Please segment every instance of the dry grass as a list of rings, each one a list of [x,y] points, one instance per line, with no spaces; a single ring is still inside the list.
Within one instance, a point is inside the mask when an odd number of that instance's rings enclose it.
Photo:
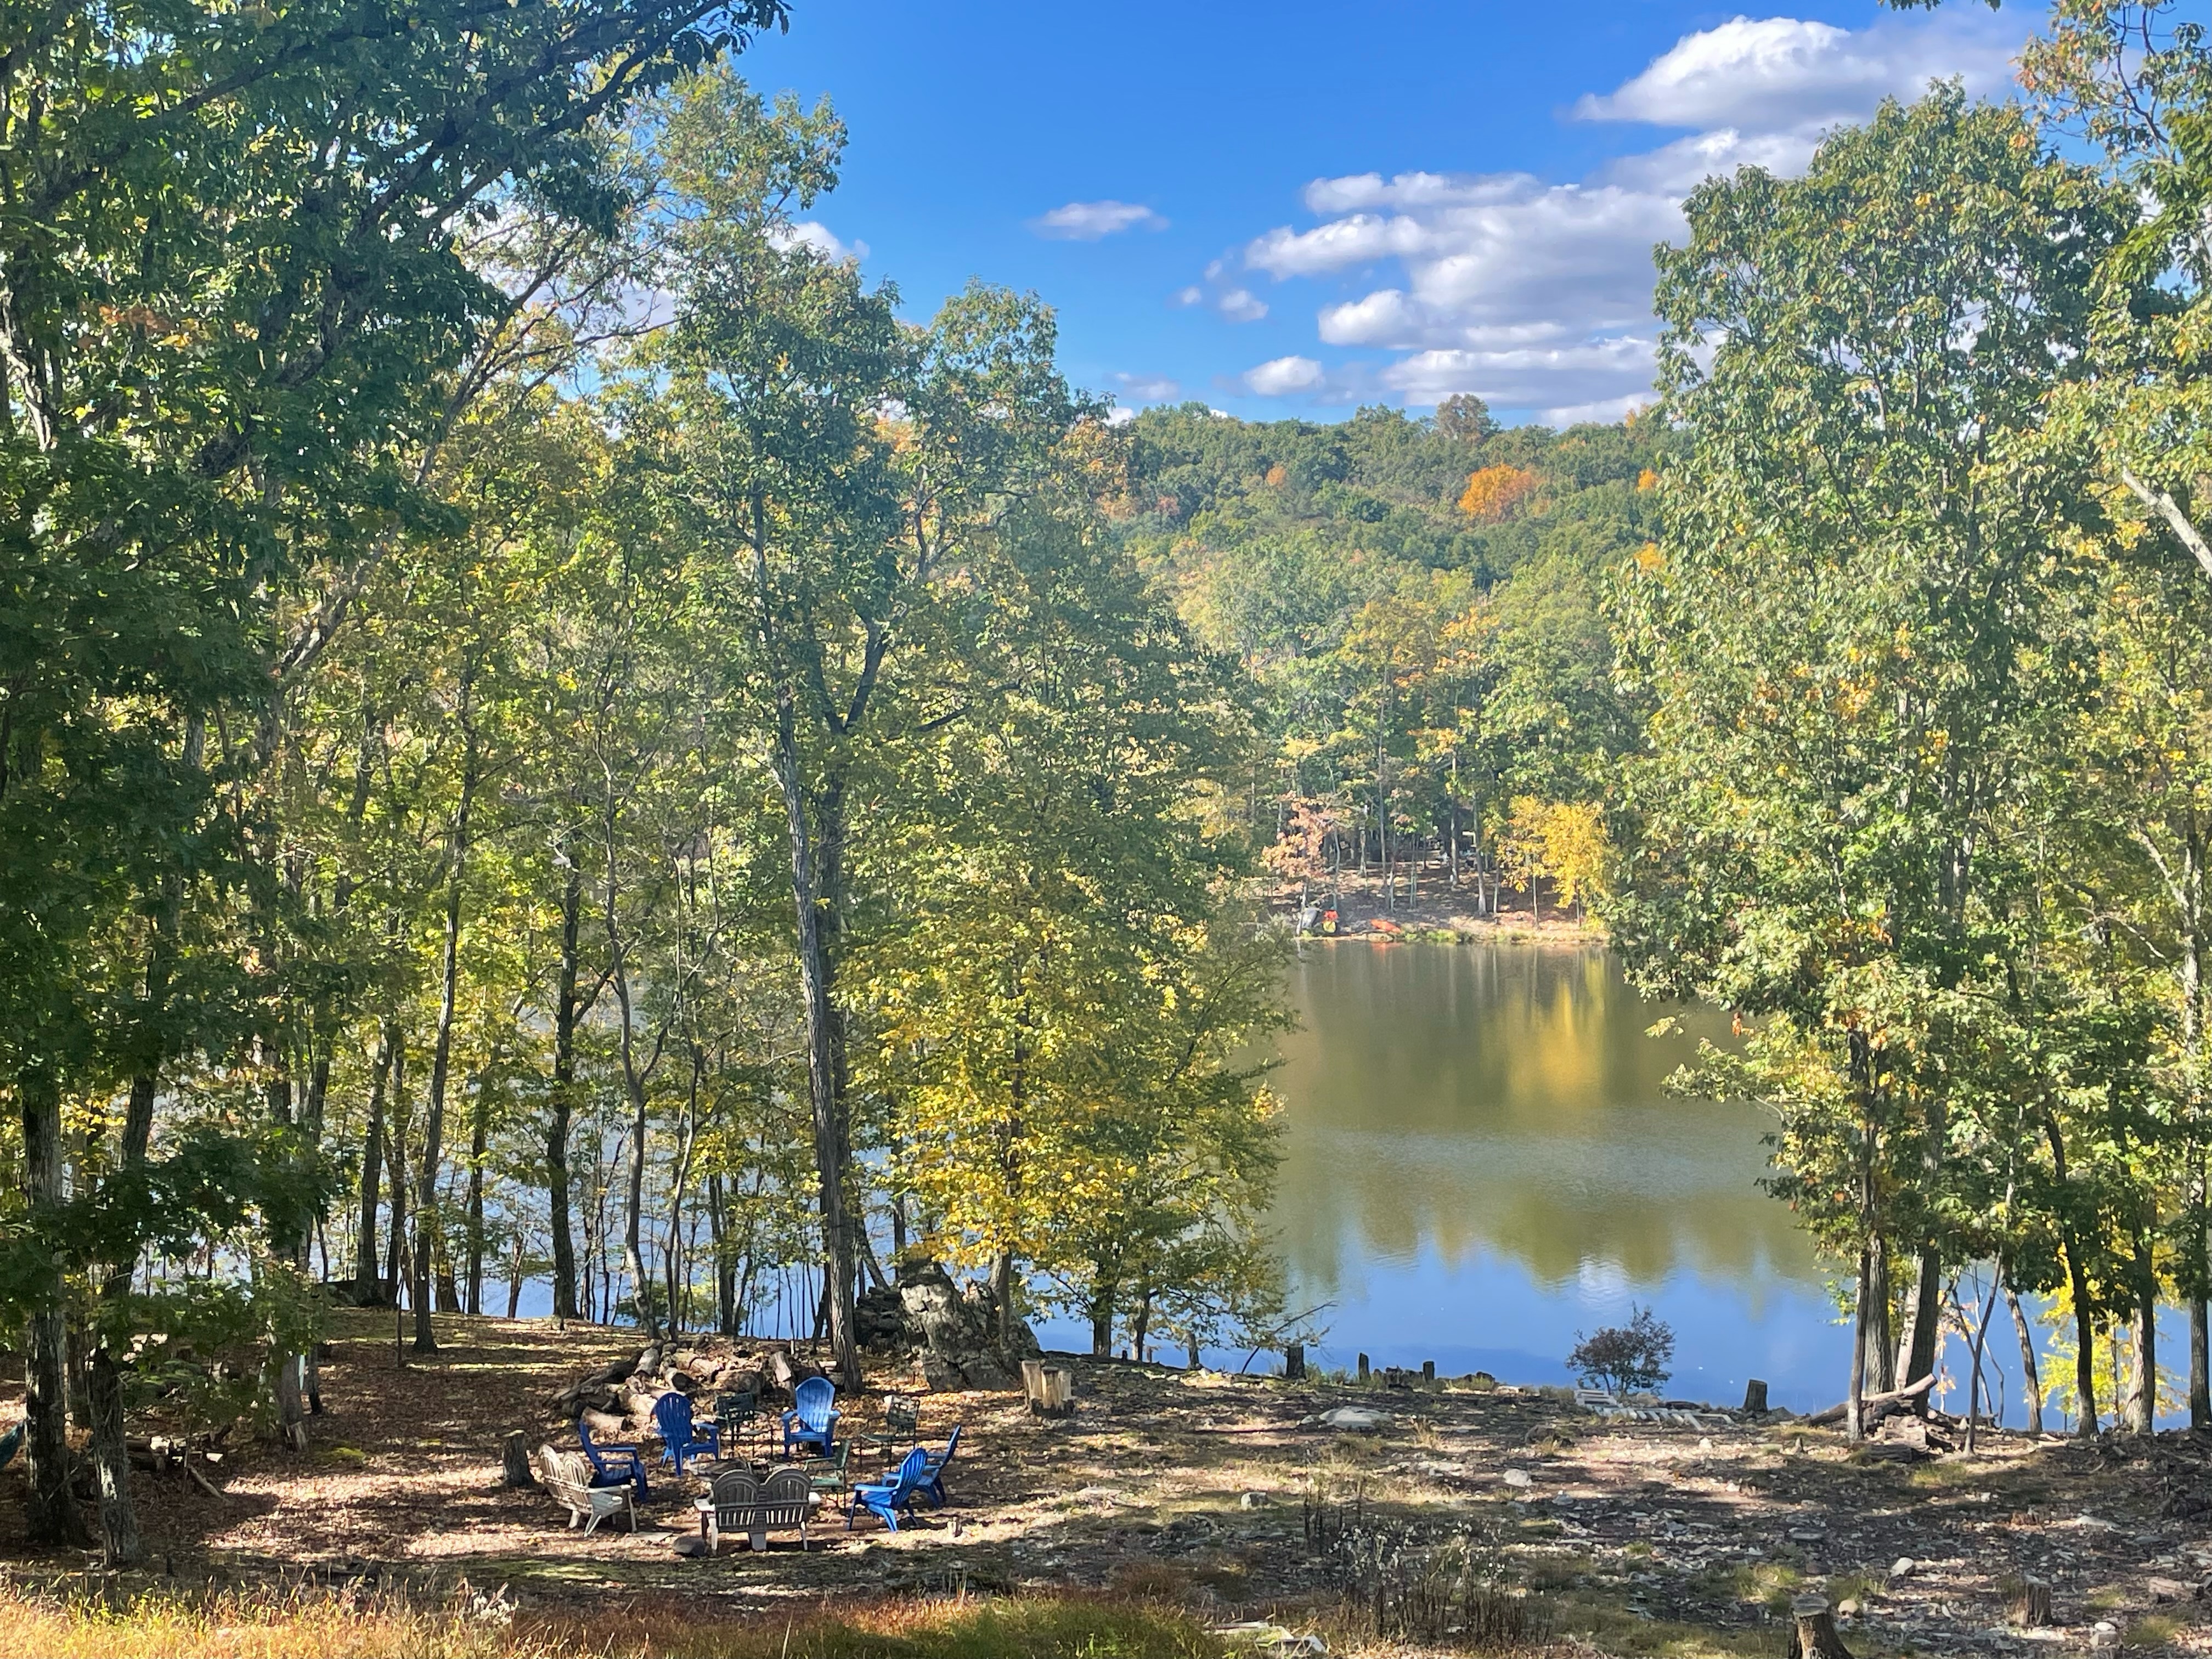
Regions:
[[[0,1659],[1215,1659],[1220,1642],[1178,1613],[1145,1603],[1068,1595],[946,1601],[893,1601],[834,1613],[818,1609],[732,1621],[701,1617],[696,1607],[633,1606],[597,1615],[546,1619],[518,1610],[502,1598],[464,1595],[433,1608],[395,1600],[307,1592],[285,1596],[226,1595],[204,1600],[146,1595],[114,1606],[88,1599],[15,1593],[0,1596]]]

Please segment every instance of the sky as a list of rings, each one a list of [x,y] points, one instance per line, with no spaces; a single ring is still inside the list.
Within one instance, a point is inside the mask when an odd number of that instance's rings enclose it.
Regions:
[[[1978,96],[2004,97],[2033,10],[1954,2],[1930,12],[1884,12],[1870,3],[1796,4],[1788,14],[1703,9],[1660,0],[1586,0],[1577,5],[1196,0],[1156,7],[896,0],[793,0],[790,32],[758,40],[738,66],[757,89],[829,97],[851,131],[841,186],[809,215],[808,237],[898,286],[905,311],[920,319],[973,276],[1036,293],[1056,309],[1065,372],[1127,410],[1193,398],[1247,418],[1340,419],[1364,403],[1425,410],[1452,392],[1475,392],[1507,420],[1612,420],[1650,397],[1651,247],[1681,234],[1680,199],[1704,175],[1752,161],[1781,173],[1802,169],[1823,131],[1954,75]]]

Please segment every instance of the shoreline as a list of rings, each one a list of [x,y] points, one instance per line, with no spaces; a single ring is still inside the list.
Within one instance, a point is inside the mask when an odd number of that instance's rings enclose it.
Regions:
[[[1605,928],[1595,920],[1509,907],[1492,915],[1478,909],[1478,896],[1472,889],[1446,887],[1441,876],[1420,884],[1418,897],[1401,896],[1395,906],[1390,905],[1379,877],[1343,877],[1334,901],[1340,924],[1337,933],[1298,933],[1299,939],[1358,939],[1370,943],[1407,942],[1458,944],[1477,940],[1603,945],[1609,941]],[[1267,911],[1296,928],[1300,889],[1294,884],[1273,885],[1264,892]],[[1330,894],[1309,888],[1308,904],[1325,910],[1331,904]]]

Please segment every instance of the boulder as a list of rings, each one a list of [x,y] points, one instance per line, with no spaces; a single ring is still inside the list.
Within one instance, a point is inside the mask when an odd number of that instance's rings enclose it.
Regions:
[[[910,1258],[898,1264],[898,1294],[916,1346],[915,1358],[931,1389],[1007,1389],[1018,1386],[1020,1360],[1042,1352],[1032,1332],[1021,1322],[1002,1341],[993,1302],[983,1285],[957,1285],[941,1265],[926,1259]]]
[[[1315,1420],[1320,1426],[1338,1431],[1356,1432],[1379,1432],[1391,1426],[1394,1420],[1391,1413],[1369,1407],[1347,1406],[1335,1408],[1322,1413]]]

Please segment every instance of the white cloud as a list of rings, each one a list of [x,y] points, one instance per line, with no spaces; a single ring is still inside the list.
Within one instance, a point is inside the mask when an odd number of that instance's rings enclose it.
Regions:
[[[1322,365],[1312,358],[1292,355],[1273,359],[1249,370],[1242,378],[1243,387],[1255,395],[1271,397],[1314,391],[1321,386],[1326,376]]]
[[[1931,79],[1960,76],[1970,94],[1985,96],[2002,90],[2019,35],[2012,21],[1959,9],[1929,20],[1886,17],[1856,33],[1817,21],[1780,17],[1754,20],[1741,16],[1685,38],[1611,94],[1585,96],[1574,111],[1584,119],[1637,121],[1677,127],[1802,128],[1863,118],[1884,96],[1916,97]]]
[[[1218,258],[1206,265],[1204,283],[1188,285],[1171,295],[1170,304],[1186,307],[1207,307],[1231,323],[1249,323],[1264,319],[1269,313],[1269,306],[1244,287],[1233,283],[1229,276],[1229,261]]]
[[[1931,79],[1960,76],[1972,94],[2001,94],[2020,35],[2016,22],[1960,8],[1929,16],[1884,17],[1859,32],[1790,18],[1738,19],[1686,37],[1622,86],[1577,105],[1577,118],[1694,129],[1656,148],[1614,159],[1577,183],[1551,183],[1526,173],[1368,173],[1313,180],[1302,197],[1316,223],[1279,226],[1253,239],[1242,251],[1243,267],[1282,283],[1312,281],[1343,287],[1317,307],[1318,338],[1328,346],[1397,354],[1380,366],[1353,362],[1329,370],[1309,356],[1280,357],[1248,373],[1242,384],[1257,394],[1394,395],[1417,405],[1471,391],[1503,410],[1536,411],[1553,420],[1601,418],[1649,398],[1656,325],[1650,315],[1653,246],[1682,237],[1681,200],[1703,178],[1753,164],[1783,174],[1802,170],[1827,129],[1869,116],[1883,96],[1915,97]],[[1177,302],[1219,305],[1230,278],[1217,266]]]
[[[778,248],[787,249],[797,245],[810,247],[826,260],[834,263],[865,259],[870,252],[867,243],[856,239],[848,243],[817,221],[802,221],[770,233],[770,240]]]
[[[1230,289],[1215,300],[1215,309],[1228,320],[1237,323],[1259,321],[1268,315],[1269,307],[1243,287]]]
[[[1072,201],[1030,222],[1030,228],[1039,236],[1054,240],[1095,240],[1133,228],[1164,230],[1170,222],[1147,206],[1110,199],[1087,203]]]
[[[1155,403],[1173,401],[1180,396],[1182,388],[1178,380],[1166,375],[1118,373],[1111,376],[1120,388],[1116,398],[1137,404]]]

